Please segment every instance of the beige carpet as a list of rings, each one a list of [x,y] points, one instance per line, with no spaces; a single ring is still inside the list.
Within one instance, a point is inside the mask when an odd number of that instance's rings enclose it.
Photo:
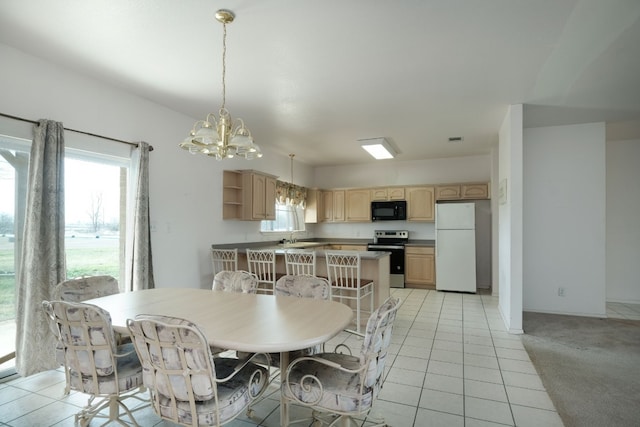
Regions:
[[[523,342],[557,410],[567,427],[602,426],[640,426],[640,321],[617,319],[606,319],[533,313],[525,312],[523,320],[524,329]]]

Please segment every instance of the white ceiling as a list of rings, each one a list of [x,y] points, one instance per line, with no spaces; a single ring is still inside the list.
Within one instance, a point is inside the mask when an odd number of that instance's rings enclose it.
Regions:
[[[497,141],[497,133],[509,104],[525,104],[525,126],[536,126],[600,121],[621,122],[640,120],[640,0],[336,0],[310,1],[264,0],[260,1],[164,0],[4,0],[0,1],[0,42],[114,85],[199,120],[209,112],[217,112],[221,101],[221,67],[222,25],[213,18],[218,8],[234,10],[237,19],[227,27],[227,107],[233,116],[243,118],[258,144],[285,154],[296,153],[296,159],[311,165],[351,164],[372,161],[356,140],[385,136],[397,150],[399,161],[486,153]],[[448,137],[463,136],[464,142],[448,143]]]

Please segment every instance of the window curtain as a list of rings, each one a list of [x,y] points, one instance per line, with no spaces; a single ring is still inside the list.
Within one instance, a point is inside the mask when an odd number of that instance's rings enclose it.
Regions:
[[[305,187],[294,185],[294,184],[278,180],[276,183],[276,203],[283,205],[299,206],[304,208],[306,202],[307,190]]]
[[[145,142],[140,142],[132,154],[131,182],[136,184],[131,186],[133,191],[129,198],[131,209],[126,223],[130,225],[127,232],[125,271],[125,291],[131,291],[155,288],[154,282],[152,261],[150,227],[149,210],[149,159],[150,145]]]
[[[45,370],[57,368],[54,351],[57,338],[51,332],[48,321],[42,309],[42,300],[49,300],[53,287],[66,278],[64,235],[65,222],[64,213],[64,129],[62,123],[48,120],[40,120],[34,127],[34,137],[30,154],[26,208],[27,215],[24,226],[23,243],[17,287],[16,318],[16,370],[23,377]]]

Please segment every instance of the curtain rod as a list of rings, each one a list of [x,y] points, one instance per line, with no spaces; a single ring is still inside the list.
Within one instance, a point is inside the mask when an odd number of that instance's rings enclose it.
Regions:
[[[63,127],[64,130],[86,135],[96,137],[103,139],[112,141],[126,144],[138,147],[138,143],[131,142],[110,137],[108,137],[88,132],[69,128]],[[34,124],[38,124],[38,121],[33,120],[11,115],[0,112],[0,116],[6,117],[8,118],[17,120]],[[153,146],[149,145],[149,151],[153,151]]]

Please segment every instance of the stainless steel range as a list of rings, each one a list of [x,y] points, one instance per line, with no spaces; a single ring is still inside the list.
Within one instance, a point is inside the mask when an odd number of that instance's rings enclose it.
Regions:
[[[391,253],[390,260],[390,287],[404,288],[405,249],[404,245],[409,241],[409,232],[406,230],[375,230],[373,243],[369,243],[367,246],[368,251],[383,251]]]

